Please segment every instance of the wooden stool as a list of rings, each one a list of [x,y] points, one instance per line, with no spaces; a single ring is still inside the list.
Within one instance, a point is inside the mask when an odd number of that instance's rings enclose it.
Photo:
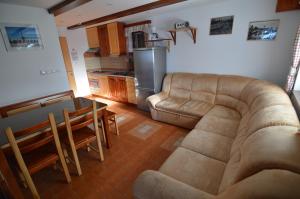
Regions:
[[[116,131],[116,133],[119,137],[119,131],[116,119],[116,113],[113,112],[108,110],[105,110],[108,118],[108,120],[109,124],[110,122],[109,127],[111,123],[114,123]],[[104,128],[103,121],[101,119],[101,118],[98,119],[99,123],[99,127],[102,128],[103,132],[104,130]],[[106,140],[105,133],[103,133],[104,140],[106,143]]]
[[[108,118],[108,121],[112,123],[114,123],[116,131],[116,133],[119,137],[119,131],[116,118],[116,113],[112,112],[113,111],[106,110]]]

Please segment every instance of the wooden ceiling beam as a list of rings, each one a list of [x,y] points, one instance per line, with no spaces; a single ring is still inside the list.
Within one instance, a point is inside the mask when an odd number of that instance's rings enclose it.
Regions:
[[[68,11],[82,5],[91,1],[93,0],[66,0],[48,9],[48,11],[50,14],[54,14],[54,16],[56,16]]]
[[[125,10],[115,13],[101,17],[74,25],[68,27],[68,29],[76,29],[81,27],[90,26],[95,24],[102,23],[107,21],[112,20],[123,17],[139,13],[154,9],[162,7],[167,6],[178,3],[186,1],[187,0],[161,0],[157,1],[140,6]]]
[[[127,24],[124,25],[125,28],[136,26],[148,24],[151,24],[153,22],[150,20],[144,20],[146,21],[141,21],[133,23]]]

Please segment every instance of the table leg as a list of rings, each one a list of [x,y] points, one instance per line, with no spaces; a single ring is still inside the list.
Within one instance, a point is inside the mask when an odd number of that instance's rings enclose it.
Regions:
[[[111,146],[110,138],[109,129],[109,123],[107,113],[104,109],[103,117],[104,129],[106,140],[106,147],[109,149]]]

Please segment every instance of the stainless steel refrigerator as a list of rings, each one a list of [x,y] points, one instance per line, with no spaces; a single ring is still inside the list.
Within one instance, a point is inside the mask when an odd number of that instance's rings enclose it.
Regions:
[[[134,61],[135,79],[136,88],[137,106],[139,108],[146,111],[149,111],[148,105],[146,103],[146,98],[151,95],[152,95],[161,91],[163,79],[166,72],[166,47],[153,47],[151,48],[139,48],[133,50]]]

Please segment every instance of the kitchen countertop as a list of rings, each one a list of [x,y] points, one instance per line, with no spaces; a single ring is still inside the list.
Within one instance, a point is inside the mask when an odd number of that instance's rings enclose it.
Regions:
[[[134,78],[134,72],[132,71],[87,71],[88,76],[89,75],[98,76],[112,76],[123,77],[127,77]]]

